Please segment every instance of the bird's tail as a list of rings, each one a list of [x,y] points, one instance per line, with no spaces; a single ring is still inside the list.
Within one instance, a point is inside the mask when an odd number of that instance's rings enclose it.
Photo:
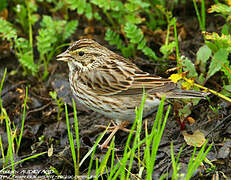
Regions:
[[[176,89],[166,94],[166,98],[199,98],[206,99],[204,98],[210,94],[211,93],[199,91],[187,90]]]

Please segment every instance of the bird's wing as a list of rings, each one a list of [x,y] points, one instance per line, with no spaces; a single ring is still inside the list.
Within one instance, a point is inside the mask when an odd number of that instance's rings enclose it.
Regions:
[[[94,93],[101,95],[138,95],[142,94],[144,88],[146,92],[156,93],[160,92],[167,92],[167,91],[175,88],[175,84],[169,79],[165,79],[157,76],[156,77],[142,71],[136,66],[132,63],[126,61],[114,62],[106,62],[108,64],[97,68],[97,70],[85,72],[79,77],[84,84],[91,88]]]

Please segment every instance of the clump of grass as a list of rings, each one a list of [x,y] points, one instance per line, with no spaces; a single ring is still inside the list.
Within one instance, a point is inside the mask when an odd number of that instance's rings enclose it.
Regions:
[[[1,157],[2,157],[0,160],[2,163],[2,167],[4,167],[0,170],[0,174],[9,168],[11,168],[12,176],[13,177],[14,177],[15,165],[16,165],[25,161],[31,159],[38,157],[47,153],[48,152],[44,152],[30,156],[19,161],[15,162],[14,159],[16,158],[14,158],[18,153],[20,148],[23,132],[26,116],[26,108],[28,93],[28,88],[26,88],[25,100],[24,102],[23,109],[23,113],[22,124],[20,129],[20,133],[19,137],[17,137],[16,132],[17,130],[14,125],[9,118],[5,108],[4,108],[2,103],[1,94],[7,71],[7,69],[5,69],[2,80],[1,79],[0,90],[0,98],[1,124],[5,123],[2,121],[5,120],[7,135],[8,143],[6,156],[4,152],[4,147],[2,143],[2,135],[0,135],[0,139]],[[12,125],[14,129],[11,128]],[[16,151],[15,148],[15,146],[16,147]],[[10,164],[9,162],[10,159]],[[15,145],[16,142],[16,146]]]
[[[122,179],[128,179],[132,178],[141,179],[152,179],[154,171],[155,162],[158,150],[159,144],[160,143],[170,110],[170,106],[169,105],[166,112],[164,116],[164,99],[163,97],[159,106],[153,126],[149,134],[147,128],[145,130],[145,138],[140,140],[141,134],[142,121],[143,113],[143,108],[146,97],[144,93],[141,103],[140,107],[136,111],[136,117],[133,124],[130,132],[128,136],[123,155],[120,159],[116,159],[115,144],[115,139],[113,138],[107,151],[103,158],[99,160],[95,155],[96,149],[99,143],[106,131],[106,129],[102,135],[100,135],[97,139],[95,143],[91,149],[78,164],[79,160],[79,156],[76,156],[75,145],[74,141],[73,136],[70,130],[68,116],[67,107],[65,104],[65,109],[67,122],[68,132],[72,155],[73,155],[73,159],[75,171],[75,175],[79,175],[79,169],[85,160],[89,157],[91,158],[89,165],[87,179],[93,178],[97,179],[106,175],[108,180],[117,178]],[[211,148],[211,144],[206,150],[206,142],[198,153],[197,157],[195,157],[196,152],[196,148],[195,148],[192,156],[189,163],[188,169],[188,173],[184,175],[179,175],[178,173],[180,166],[179,162],[180,152],[178,155],[176,160],[174,157],[173,146],[171,146],[172,159],[173,169],[173,177],[177,177],[184,176],[189,180],[200,164],[204,159]],[[75,115],[75,132],[77,136],[76,143],[77,147],[76,149],[79,154],[79,140],[77,121],[77,116]],[[138,174],[133,174],[132,172],[133,164],[135,159],[138,160],[139,168],[140,170]],[[167,178],[168,174],[163,174],[160,178],[161,179]],[[92,167],[95,166],[94,175],[92,175]],[[74,113],[76,115],[75,105],[73,100]],[[131,143],[132,136],[134,136],[133,142]],[[141,155],[141,150],[145,154]],[[111,161],[109,164],[109,160]]]

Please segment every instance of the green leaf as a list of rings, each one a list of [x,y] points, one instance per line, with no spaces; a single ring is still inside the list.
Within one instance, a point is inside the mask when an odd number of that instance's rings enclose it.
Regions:
[[[93,15],[95,19],[99,21],[103,19],[102,18],[99,14],[98,12],[94,12],[94,14]]]
[[[15,47],[18,53],[23,54],[28,52],[31,51],[31,48],[28,40],[24,38],[20,37],[21,38],[17,38],[15,41]]]
[[[225,4],[218,3],[214,5],[211,5],[213,6],[209,9],[209,13],[211,13],[215,12],[220,13],[224,15],[230,15],[231,13],[231,7],[229,7],[229,6]]]
[[[73,20],[69,22],[65,25],[65,27],[63,33],[63,40],[65,40],[69,38],[75,31],[78,25],[78,21],[77,20]]]
[[[127,57],[131,57],[133,54],[134,49],[134,45],[130,44],[129,43],[128,47],[123,47],[122,49],[122,53],[127,59]]]
[[[204,74],[202,72],[199,76],[198,81],[199,84],[204,84],[205,80]]]
[[[116,45],[118,49],[122,49],[124,45],[123,46],[123,41],[121,40],[119,34],[113,31],[109,28],[108,28],[105,35],[105,40],[109,41],[109,44],[112,45]]]
[[[142,50],[146,45],[147,42],[144,38],[139,44],[137,48],[137,49]]]
[[[161,46],[160,51],[160,52],[164,54],[166,58],[169,54],[171,54],[172,53],[176,46],[176,42],[174,41],[166,45],[165,44]]]
[[[194,64],[188,59],[184,58],[182,61],[183,70],[186,71],[188,71],[189,72],[188,77],[192,78],[193,77],[198,77],[198,75],[195,68]]]
[[[231,85],[225,85],[224,84],[223,89],[220,93],[228,97],[231,97]]]
[[[88,19],[92,19],[93,15],[92,8],[90,3],[88,3],[87,5],[86,3],[85,14],[87,18]]]
[[[146,47],[142,49],[142,52],[149,57],[153,58],[154,59],[158,59],[158,58],[155,53],[152,49],[146,46]]]
[[[37,73],[38,71],[37,65],[35,64],[34,63],[33,57],[32,55],[32,51],[28,51],[27,53],[23,54],[19,54],[19,60],[22,65],[28,69],[32,71],[32,73]]]
[[[57,100],[57,95],[56,91],[50,91],[49,94],[52,98],[52,99]]]
[[[214,54],[211,64],[210,64],[208,73],[206,79],[208,79],[213,75],[220,70],[223,65],[228,61],[228,55],[229,53],[225,50],[227,49],[221,49],[219,50]]]
[[[129,22],[125,24],[124,30],[126,34],[126,35],[130,40],[131,43],[138,44],[143,38],[143,33],[136,25]]]
[[[83,14],[86,7],[86,0],[80,0],[82,1],[78,1],[77,13],[79,14]]]
[[[1,18],[0,19],[0,36],[4,41],[5,39],[11,42],[17,38],[17,33],[16,29],[14,29],[11,23]]]
[[[52,50],[53,47],[52,46],[53,43],[56,42],[55,33],[52,33],[50,32],[46,29],[40,29],[39,32],[39,36],[35,37],[37,38],[37,46],[39,53],[40,51],[40,56],[44,56],[47,53]]]
[[[218,47],[212,42],[206,40],[205,43],[212,51],[212,52],[216,52],[218,49]]]
[[[231,92],[231,85],[225,85],[224,88],[226,90],[230,92]]]
[[[204,73],[206,70],[207,61],[210,57],[212,53],[211,49],[206,45],[203,46],[199,49],[197,53],[197,57],[196,64],[200,64],[200,71]]]
[[[1,0],[0,7],[0,13],[3,9],[7,8],[8,2],[8,0]]]
[[[231,27],[229,23],[227,23],[223,25],[222,29],[221,33],[222,31],[222,34],[228,35],[230,33],[231,29]]]
[[[230,70],[231,72],[231,67],[228,63],[228,62],[223,66],[222,67],[221,71],[223,71],[227,78],[229,82],[230,85],[231,83],[231,74]]]
[[[142,20],[141,18],[136,16],[136,14],[132,13],[130,14],[128,14],[124,16],[126,22],[132,23],[135,24],[139,24],[143,21]]]

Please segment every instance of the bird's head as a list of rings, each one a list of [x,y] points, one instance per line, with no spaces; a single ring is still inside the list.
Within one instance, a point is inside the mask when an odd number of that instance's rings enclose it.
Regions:
[[[57,56],[57,60],[67,62],[71,71],[75,69],[82,72],[90,70],[96,68],[102,64],[104,64],[105,59],[108,59],[104,57],[109,57],[112,52],[106,48],[102,46],[96,42],[90,39],[81,39],[71,44],[67,50]]]

